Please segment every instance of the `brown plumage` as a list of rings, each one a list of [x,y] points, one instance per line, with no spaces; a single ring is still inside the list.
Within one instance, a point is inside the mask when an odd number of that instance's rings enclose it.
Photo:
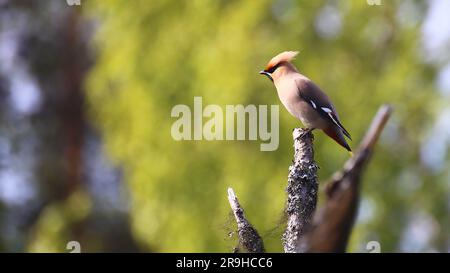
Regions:
[[[265,70],[259,73],[265,75],[272,80],[277,90],[279,98],[289,113],[300,120],[309,130],[321,129],[334,140],[349,151],[352,151],[345,139],[344,135],[351,139],[351,137],[340,121],[336,110],[328,97],[320,88],[304,75],[300,74],[294,66],[290,63],[299,52],[287,51],[281,53],[270,60]]]

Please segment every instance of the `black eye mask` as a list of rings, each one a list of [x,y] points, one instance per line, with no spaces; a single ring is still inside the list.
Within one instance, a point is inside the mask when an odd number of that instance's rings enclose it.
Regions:
[[[272,67],[268,70],[265,72],[267,72],[272,74],[280,65],[280,63]]]

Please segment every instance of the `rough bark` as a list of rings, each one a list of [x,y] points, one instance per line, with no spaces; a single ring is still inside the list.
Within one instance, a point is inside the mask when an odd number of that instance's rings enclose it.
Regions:
[[[261,253],[265,252],[263,241],[259,234],[245,217],[244,211],[239,202],[232,188],[228,188],[228,199],[237,223],[239,240],[239,245],[245,252],[254,253]]]
[[[294,146],[294,159],[292,164],[289,168],[288,185],[286,190],[287,194],[287,203],[286,207],[287,223],[287,227],[283,237],[284,252],[289,253],[302,252],[301,238],[309,226],[312,221],[317,202],[318,185],[317,178],[317,171],[318,167],[314,161],[313,138],[312,133],[300,128],[296,128],[293,132]]]

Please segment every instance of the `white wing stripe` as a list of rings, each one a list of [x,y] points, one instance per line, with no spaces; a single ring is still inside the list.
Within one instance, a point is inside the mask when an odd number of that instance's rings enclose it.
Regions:
[[[311,99],[310,101],[314,109],[317,109],[316,105]]]
[[[335,119],[330,111],[328,114],[329,116],[332,120],[338,127],[344,131],[346,130],[343,128],[342,127]]]
[[[332,110],[326,107],[321,107],[321,108],[324,112],[328,114],[328,115],[337,126],[342,129],[338,122],[337,122],[333,116],[332,111]]]
[[[332,112],[332,110],[326,107],[321,107],[321,108],[324,112],[328,113],[328,114]]]
[[[331,113],[331,112],[328,114],[335,124],[339,126],[337,127],[340,127],[336,120],[334,118],[332,114]]]

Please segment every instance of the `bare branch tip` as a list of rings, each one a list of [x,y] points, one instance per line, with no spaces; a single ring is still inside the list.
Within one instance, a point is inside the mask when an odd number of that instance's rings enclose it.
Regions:
[[[237,198],[234,191],[230,186],[227,191],[228,191],[228,198],[233,200],[237,199]]]

